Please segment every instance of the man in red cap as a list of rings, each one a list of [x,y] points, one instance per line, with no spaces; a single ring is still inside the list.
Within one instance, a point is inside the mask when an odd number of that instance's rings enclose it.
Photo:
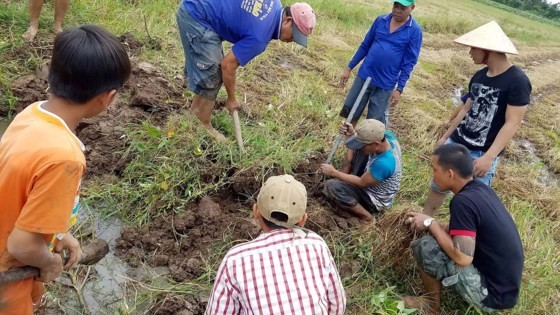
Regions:
[[[235,95],[236,85],[236,71],[239,66],[244,66],[255,57],[264,51],[270,41],[275,39],[287,42],[294,41],[307,48],[307,36],[310,35],[316,23],[316,15],[308,3],[296,3],[288,7],[283,7],[279,0],[182,0],[177,13],[177,21],[186,59],[184,71],[189,80],[188,89],[196,94],[192,101],[191,110],[216,139],[224,139],[222,135],[212,127],[211,118],[215,100],[223,82],[228,95],[226,105],[228,110],[233,111],[241,107]],[[233,44],[231,51],[224,56],[222,45],[224,40]]]

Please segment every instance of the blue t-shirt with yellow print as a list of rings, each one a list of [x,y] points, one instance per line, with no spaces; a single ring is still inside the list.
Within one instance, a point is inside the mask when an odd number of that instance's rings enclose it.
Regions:
[[[281,17],[283,8],[280,0],[183,0],[183,5],[190,15],[201,24],[217,33],[222,39],[234,44],[232,48],[233,53],[241,66],[245,65],[255,57],[264,51],[271,39],[279,39]]]

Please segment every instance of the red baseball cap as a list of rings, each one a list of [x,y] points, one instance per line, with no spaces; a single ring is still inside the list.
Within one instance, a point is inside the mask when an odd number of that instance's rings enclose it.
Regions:
[[[302,46],[307,47],[307,36],[311,34],[313,29],[316,24],[316,16],[314,11],[310,5],[301,1],[290,6],[290,10],[293,21],[292,28],[293,38],[295,42]]]

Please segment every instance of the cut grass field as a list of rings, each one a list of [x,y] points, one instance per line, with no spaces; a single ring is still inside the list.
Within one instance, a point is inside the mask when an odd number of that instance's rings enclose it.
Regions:
[[[150,121],[128,123],[127,134],[130,144],[127,153],[131,160],[117,178],[98,177],[88,179],[83,194],[86,200],[108,214],[116,215],[132,226],[149,225],[155,217],[184,211],[187,204],[205,195],[213,195],[234,182],[237,175],[252,178],[257,188],[270,173],[293,172],[304,162],[325,154],[330,148],[340,121],[337,115],[347,91],[333,86],[376,16],[390,11],[390,3],[384,1],[336,0],[309,0],[318,15],[318,24],[307,51],[295,45],[273,42],[264,54],[239,71],[239,98],[242,104],[242,126],[246,150],[242,156],[237,151],[230,116],[222,109],[215,114],[214,123],[232,142],[215,145],[198,126],[196,120],[180,111],[161,123]],[[557,106],[560,96],[560,28],[474,1],[460,0],[444,5],[439,0],[420,0],[413,14],[424,28],[424,42],[420,58],[399,105],[392,109],[390,119],[403,148],[403,181],[394,206],[379,224],[397,224],[398,214],[423,204],[428,187],[430,172],[428,161],[434,144],[442,132],[444,123],[452,109],[451,94],[455,86],[466,87],[470,77],[477,69],[468,56],[468,49],[452,43],[453,38],[494,18],[513,39],[520,53],[511,60],[526,71],[533,84],[533,101],[523,125],[502,159],[493,186],[512,214],[521,234],[526,256],[520,300],[510,314],[560,314],[560,215],[560,190],[556,179],[560,171],[560,115]],[[406,312],[398,302],[399,296],[419,292],[418,279],[409,259],[390,251],[394,229],[375,229],[352,228],[345,231],[322,231],[339,265],[352,271],[343,274],[348,297],[348,314],[402,314]],[[133,56],[133,61],[148,61],[160,69],[170,79],[182,73],[183,56],[175,23],[176,0],[151,1],[147,0],[73,0],[70,5],[65,27],[89,22],[101,25],[118,35],[129,32],[147,44],[150,38],[160,42],[161,51],[146,47]],[[2,58],[24,46],[20,38],[27,26],[26,0],[0,1],[0,112],[9,112],[16,102],[8,87],[21,75],[35,71],[42,63],[41,47],[30,50],[26,58]],[[152,308],[145,306],[161,296],[198,294],[210,290],[220,258],[234,241],[224,236],[222,242],[215,244],[215,254],[206,258],[204,275],[189,283],[153,284],[131,283],[129,289],[139,294],[129,293],[129,313]],[[448,314],[478,314],[476,310],[463,303],[451,293],[445,293],[444,312]],[[52,2],[48,2],[41,17],[38,41],[48,41],[53,14]],[[242,192],[249,201],[254,197],[254,189]],[[439,214],[442,219],[447,217],[444,207]],[[403,266],[394,264],[404,259]],[[239,213],[248,214],[248,207]]]

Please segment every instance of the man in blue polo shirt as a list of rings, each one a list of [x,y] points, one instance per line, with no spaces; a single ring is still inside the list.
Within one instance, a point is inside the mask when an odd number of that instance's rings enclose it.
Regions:
[[[345,123],[340,127],[340,132],[346,135],[347,139],[345,144],[348,149],[343,168],[339,171],[329,164],[321,164],[321,171],[325,174],[335,178],[326,181],[323,192],[326,197],[331,200],[342,210],[350,213],[367,222],[376,222],[372,214],[377,214],[391,205],[400,185],[401,175],[401,148],[396,138],[391,132],[386,131],[384,123],[374,119],[365,119],[358,124],[355,133],[351,124]]]
[[[415,7],[414,0],[394,0],[392,13],[385,15],[378,16],[375,20],[366,36],[341,76],[341,85],[345,85],[353,68],[364,59],[339,116],[347,118],[356,99],[367,77],[371,77],[371,83],[351,121],[355,123],[362,114],[367,104],[368,106],[367,119],[376,119],[388,125],[389,102],[393,105],[397,104],[413,69],[417,62],[422,42],[422,31],[420,25],[413,19],[411,12]]]
[[[177,20],[186,59],[184,71],[189,80],[188,88],[196,94],[191,105],[191,112],[197,115],[204,126],[218,139],[224,139],[222,135],[212,127],[211,118],[216,98],[223,81],[228,95],[226,106],[231,112],[241,106],[235,96],[236,82],[236,71],[239,66],[244,66],[255,57],[264,51],[270,41],[276,39],[286,42],[294,41],[307,48],[307,36],[310,35],[316,23],[316,17],[312,8],[306,3],[297,3],[283,8],[279,0],[182,0],[177,13]],[[231,51],[224,56],[222,45],[224,40],[233,44]]]

